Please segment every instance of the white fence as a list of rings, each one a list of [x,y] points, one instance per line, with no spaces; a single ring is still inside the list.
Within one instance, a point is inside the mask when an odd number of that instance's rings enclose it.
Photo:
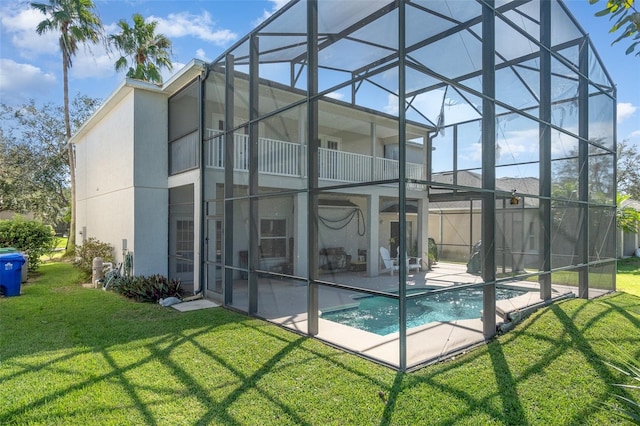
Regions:
[[[319,178],[324,180],[355,183],[360,182],[397,179],[399,175],[399,161],[348,152],[320,148],[318,153],[319,161]],[[293,177],[306,177],[306,146],[295,143],[260,137],[258,141],[258,169],[260,173]],[[224,136],[220,131],[208,129],[208,138],[205,148],[205,166],[212,168],[224,168]],[[234,171],[248,171],[249,161],[249,152],[248,135],[240,134],[234,134]],[[419,164],[407,163],[406,174],[408,179],[426,180],[426,167]],[[422,186],[411,184],[416,190]]]

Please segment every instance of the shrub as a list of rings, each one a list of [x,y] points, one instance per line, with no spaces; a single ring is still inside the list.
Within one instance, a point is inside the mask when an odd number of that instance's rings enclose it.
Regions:
[[[437,263],[439,259],[438,250],[437,244],[433,238],[429,238],[428,241],[428,257],[433,263]]]
[[[94,238],[88,238],[82,245],[76,247],[76,259],[75,264],[80,270],[88,276],[91,276],[92,272],[92,262],[95,257],[101,257],[104,262],[114,262],[114,248],[109,244],[98,240]]]
[[[162,275],[153,275],[146,277],[142,276],[124,277],[117,279],[112,287],[114,291],[127,297],[135,300],[139,302],[150,302],[155,303],[162,299],[169,297],[181,298],[181,289],[180,281],[175,279],[170,280]]]
[[[428,238],[428,250],[426,254],[427,254],[428,264],[428,269],[431,270],[432,266],[433,265],[437,263],[439,259],[438,252],[438,248],[436,243],[434,239],[432,238]]]
[[[17,216],[10,220],[0,220],[0,247],[13,247],[29,256],[28,264],[30,270],[37,270],[40,264],[40,257],[48,252],[55,234],[50,226],[45,225],[38,221],[31,220],[27,220],[19,216]]]

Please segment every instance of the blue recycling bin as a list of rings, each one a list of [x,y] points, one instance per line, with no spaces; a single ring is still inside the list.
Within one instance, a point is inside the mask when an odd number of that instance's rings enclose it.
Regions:
[[[20,295],[22,276],[22,268],[25,262],[24,256],[20,253],[8,253],[0,255],[0,290],[8,297]]]

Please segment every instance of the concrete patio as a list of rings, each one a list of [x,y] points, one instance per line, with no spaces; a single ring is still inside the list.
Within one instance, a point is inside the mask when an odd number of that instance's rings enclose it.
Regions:
[[[399,361],[399,332],[381,335],[322,318],[322,311],[358,306],[358,298],[367,297],[366,293],[327,286],[319,286],[319,305],[321,313],[317,338],[340,346],[385,364],[396,366]],[[430,323],[407,329],[407,365],[411,367],[435,362],[466,350],[484,342],[482,318],[478,318]],[[307,283],[293,280],[267,277],[260,277],[258,289],[258,316],[301,333],[307,334]],[[430,290],[449,287],[457,287],[483,283],[481,277],[466,273],[466,265],[440,262],[430,271],[420,271],[408,276],[407,289],[412,292],[419,289]],[[496,324],[501,325],[509,321],[508,316],[513,312],[525,311],[529,307],[539,307],[545,303],[540,297],[538,283],[530,281],[509,281],[505,286],[525,290],[524,294],[509,299],[497,301]],[[338,283],[360,289],[396,293],[398,289],[398,276],[386,274],[368,278],[364,272],[342,272],[335,274],[320,275],[320,279],[332,283]],[[247,280],[235,280],[232,307],[246,312],[248,305]],[[578,293],[576,288],[554,284],[552,291],[552,301],[573,296]]]

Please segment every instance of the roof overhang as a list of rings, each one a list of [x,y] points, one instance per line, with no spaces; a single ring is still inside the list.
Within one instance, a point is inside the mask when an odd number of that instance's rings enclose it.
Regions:
[[[98,123],[107,115],[126,97],[135,90],[142,90],[159,93],[163,93],[162,89],[157,85],[147,82],[139,80],[126,78],[120,84],[112,93],[78,130],[70,138],[69,143],[77,143]]]
[[[113,92],[78,130],[74,134],[69,141],[71,143],[79,143],[88,132],[107,115],[125,98],[131,93],[136,90],[141,90],[160,94],[164,94],[168,97],[172,95],[181,89],[189,82],[200,76],[205,71],[207,66],[206,62],[196,59],[192,59],[188,64],[183,67],[171,77],[162,86],[152,83],[135,79],[125,78]]]

